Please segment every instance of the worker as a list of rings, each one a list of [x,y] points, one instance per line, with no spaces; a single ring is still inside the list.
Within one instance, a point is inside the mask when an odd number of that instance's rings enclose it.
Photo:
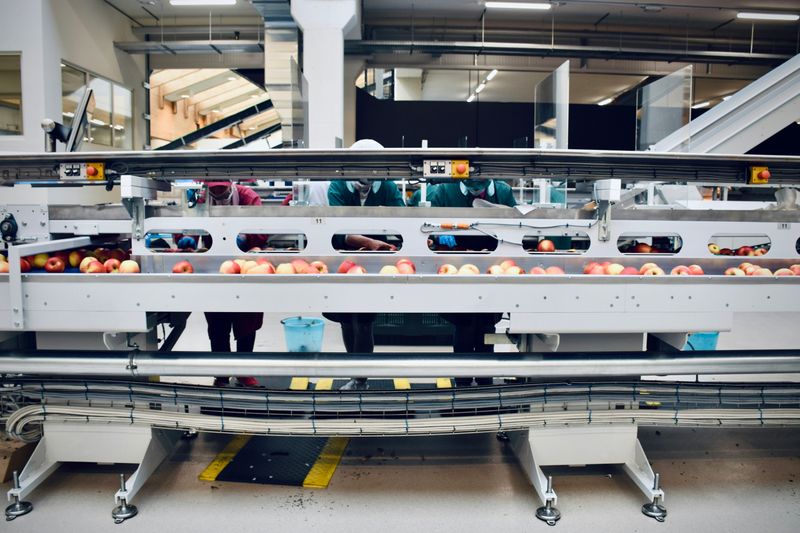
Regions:
[[[499,205],[512,207],[516,205],[512,190],[506,183],[489,179],[470,178],[462,181],[438,184],[428,188],[427,199],[433,207],[465,207]],[[442,317],[454,325],[453,348],[454,353],[484,353],[493,351],[493,346],[485,343],[484,334],[495,332],[495,325],[503,316],[499,313],[442,313]],[[441,235],[431,244],[452,249],[457,246],[456,238],[451,235]],[[476,239],[495,240],[491,237],[470,236],[469,248],[480,250],[488,247],[482,243],[478,243]],[[473,378],[455,378],[457,387],[471,386]],[[492,377],[479,377],[474,379],[478,385],[492,385]],[[409,202],[409,205],[418,205],[420,200],[418,190]]]
[[[212,352],[230,352],[230,335],[232,330],[236,343],[236,352],[253,352],[257,332],[263,324],[263,313],[257,312],[206,312],[205,316],[208,324],[208,334]],[[208,192],[207,201],[209,205],[261,205],[261,200],[257,193],[248,187],[241,185],[235,185],[228,181],[214,181],[206,183]],[[237,239],[237,243],[241,249],[248,249],[263,244],[266,240],[266,236],[246,235],[239,235]],[[240,385],[247,387],[254,387],[260,385],[254,377],[240,375],[237,379]],[[217,377],[214,382],[214,386],[223,386],[229,384],[229,377]]]
[[[361,179],[357,180],[339,180],[331,182],[328,191],[328,201],[330,206],[392,206],[401,207],[405,205],[396,184],[390,180],[380,180]],[[341,324],[343,341],[348,353],[372,353],[374,349],[373,324],[377,316],[375,313],[323,313],[325,317]],[[395,245],[374,236],[348,234],[334,237],[333,246],[339,250],[393,251],[397,249]],[[353,144],[350,149],[375,150],[384,147],[372,139],[362,139]],[[353,378],[340,389],[345,390],[362,390],[368,388],[367,378]]]

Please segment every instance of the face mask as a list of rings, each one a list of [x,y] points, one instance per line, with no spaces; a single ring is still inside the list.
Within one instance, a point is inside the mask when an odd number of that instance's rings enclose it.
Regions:
[[[477,196],[484,192],[488,186],[488,180],[473,180],[469,179],[464,182],[464,186],[471,195]]]
[[[218,205],[227,205],[231,201],[233,193],[233,187],[229,187],[225,189],[220,191],[212,191],[212,189],[209,189],[209,194],[214,203]]]

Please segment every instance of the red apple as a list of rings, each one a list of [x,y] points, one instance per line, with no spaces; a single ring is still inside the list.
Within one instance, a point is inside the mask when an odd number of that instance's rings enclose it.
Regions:
[[[30,264],[27,259],[21,257],[20,262],[20,269],[21,273],[25,273],[30,272],[31,268]]]
[[[116,249],[110,251],[109,253],[109,257],[115,259],[116,259],[121,262],[120,263],[126,259],[126,251],[120,248],[116,248]]]
[[[309,264],[308,262],[302,259],[296,259],[291,261],[291,263],[295,269],[295,271],[299,273],[304,272],[306,271]]]
[[[639,270],[634,267],[629,266],[625,266],[620,275],[639,275]]]
[[[115,258],[111,258],[105,261],[103,265],[107,273],[119,273],[119,269],[121,262]]]
[[[194,270],[190,262],[184,260],[177,263],[172,267],[172,272],[178,274],[193,273]]]
[[[645,243],[638,243],[630,249],[628,253],[638,253],[636,254],[645,253],[652,253],[652,247]]]
[[[87,272],[89,265],[90,265],[95,262],[99,262],[96,258],[89,256],[88,256],[83,259],[79,265],[79,269],[81,273],[83,273]]]
[[[110,258],[110,251],[106,248],[101,247],[94,250],[92,254],[99,262],[103,263]]]
[[[351,268],[356,265],[353,261],[346,259],[340,265],[337,270],[337,273],[343,274],[348,272],[350,268]]]
[[[504,270],[505,270],[513,266],[517,266],[515,261],[510,259],[509,260],[505,260],[500,263],[499,266]]]
[[[234,261],[230,260],[225,260],[221,265],[218,272],[225,274],[237,274],[241,273],[241,268],[239,264]]]
[[[505,269],[500,265],[492,265],[487,269],[487,273],[493,275],[502,275],[505,271]]]
[[[523,274],[526,272],[520,267],[515,265],[506,269],[504,272],[505,275],[518,275]]]
[[[458,274],[463,275],[479,275],[480,271],[478,267],[472,264],[464,264],[458,269]]]
[[[766,268],[758,268],[750,275],[755,276],[771,276],[773,275],[772,271]]]
[[[734,251],[728,248],[722,248],[720,251],[720,255],[730,256],[734,255]]]
[[[379,274],[384,275],[395,275],[399,274],[399,269],[394,265],[385,265],[380,269]]]
[[[589,275],[605,275],[606,273],[605,266],[604,266],[600,264],[596,264],[586,273]]]
[[[437,271],[437,274],[452,275],[457,274],[458,270],[454,265],[450,264],[442,264]]]
[[[743,262],[737,267],[740,269],[745,271],[750,267],[751,267],[755,266],[751,263],[747,262]]]
[[[776,276],[795,276],[795,274],[791,269],[787,268],[781,268],[777,270],[776,270],[774,274]]]
[[[76,268],[80,266],[81,262],[85,257],[85,250],[74,250],[69,253],[68,262],[71,267]]]
[[[716,244],[712,243],[710,243],[709,245],[708,243],[708,248],[709,252],[715,255],[719,255],[721,250],[720,246]]]
[[[800,276],[800,264],[794,264],[789,267],[789,268],[794,274]]]
[[[269,267],[272,265],[266,264],[258,264],[244,272],[249,275],[254,274],[272,274]]]
[[[764,248],[758,248],[754,250],[754,255],[757,256],[762,256],[767,254],[768,253],[768,249]]]
[[[292,274],[296,274],[296,271],[294,267],[291,263],[280,263],[276,268],[276,274],[286,274],[284,275]]]
[[[704,275],[704,271],[703,271],[702,267],[696,264],[689,265],[689,268],[690,275]]]
[[[414,263],[410,260],[405,258],[397,261],[396,265],[401,274],[407,274],[416,273],[416,267]],[[406,267],[401,266],[406,264]]]
[[[258,262],[251,260],[247,260],[240,268],[240,272],[243,274],[247,274],[249,271],[258,266]]]
[[[554,252],[556,248],[554,242],[548,239],[545,239],[538,242],[537,251],[540,252]]]
[[[7,262],[7,260],[6,256],[1,253],[0,254],[0,262]]]
[[[312,267],[318,272],[316,273],[324,274],[329,272],[327,265],[324,262],[320,261],[314,261],[309,265]]]
[[[690,268],[684,265],[679,265],[675,267],[670,271],[670,275],[687,275],[685,276],[691,275]]]
[[[547,273],[545,269],[540,266],[535,266],[530,269],[529,274],[534,275],[544,275]]]
[[[746,275],[745,271],[739,268],[733,267],[729,267],[731,268],[726,269],[724,273],[724,275],[729,276],[744,276]]]
[[[546,269],[546,274],[549,275],[565,275],[565,273],[563,269],[557,266],[551,266]]]
[[[645,263],[639,270],[639,274],[644,274],[645,271],[654,268],[660,268],[654,263]]]
[[[50,273],[59,273],[64,272],[66,266],[64,260],[60,257],[50,257],[45,263],[44,270]]]
[[[347,272],[347,274],[366,274],[367,272],[365,268],[359,265],[354,265],[354,266],[350,268]]]
[[[751,256],[755,255],[755,253],[754,249],[748,246],[742,246],[735,251],[735,255],[740,256]]]
[[[605,274],[612,275],[619,275],[624,269],[623,265],[616,263],[611,263],[605,267]]]
[[[642,273],[642,275],[648,276],[663,275],[665,274],[663,270],[656,266],[649,269]]]
[[[240,268],[240,273],[243,266],[247,263],[248,259],[236,259],[232,261],[235,262]]]
[[[9,273],[10,269],[9,265],[7,261],[0,261],[0,274],[2,274]]]
[[[130,273],[139,273],[140,269],[139,264],[135,260],[127,259],[120,264],[119,271],[121,273],[129,274]]]
[[[46,253],[41,253],[34,255],[32,263],[32,267],[38,269],[44,269],[46,263],[50,256]]]
[[[95,261],[90,263],[87,268],[86,273],[91,274],[97,274],[106,273],[105,267],[99,261]]]

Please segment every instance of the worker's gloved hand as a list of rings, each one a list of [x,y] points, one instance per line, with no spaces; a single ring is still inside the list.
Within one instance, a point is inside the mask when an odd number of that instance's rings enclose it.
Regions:
[[[195,207],[198,201],[198,197],[196,189],[187,189],[186,192],[187,200],[187,204],[189,208]]]
[[[456,238],[452,235],[438,235],[438,242],[440,246],[447,247],[451,249],[456,247]]]
[[[246,236],[242,234],[238,234],[236,238],[236,244],[239,249],[244,250],[246,246],[247,242],[247,238]]]
[[[196,241],[193,237],[185,236],[178,240],[177,245],[178,249],[196,249],[197,245]]]

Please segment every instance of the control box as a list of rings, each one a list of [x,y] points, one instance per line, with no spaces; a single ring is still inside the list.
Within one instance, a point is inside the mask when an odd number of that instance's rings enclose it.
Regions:
[[[104,163],[88,162],[90,163],[63,163],[59,165],[59,175],[62,180],[105,180]]]
[[[470,170],[469,161],[465,160],[425,160],[423,163],[423,177],[428,178],[468,178],[470,174]]]

